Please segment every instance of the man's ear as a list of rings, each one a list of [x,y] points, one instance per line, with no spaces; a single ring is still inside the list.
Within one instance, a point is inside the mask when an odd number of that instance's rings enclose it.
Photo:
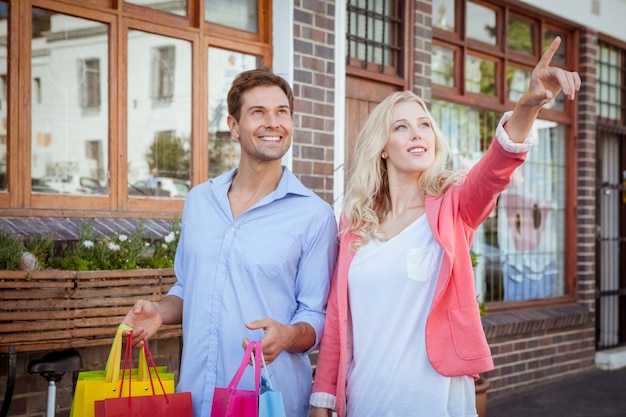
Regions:
[[[239,139],[239,126],[238,122],[233,116],[229,114],[227,117],[227,124],[231,133],[231,134],[235,139]]]

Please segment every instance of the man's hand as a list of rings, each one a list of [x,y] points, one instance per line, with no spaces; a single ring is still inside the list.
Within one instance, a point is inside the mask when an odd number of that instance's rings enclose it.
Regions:
[[[144,345],[144,340],[152,337],[158,330],[163,322],[156,303],[144,300],[138,300],[130,311],[128,312],[123,321],[124,324],[133,328],[133,345],[136,347],[140,347]]]
[[[182,316],[183,300],[175,296],[167,296],[158,302],[154,302],[143,300],[138,300],[133,307],[127,314],[122,323],[133,328],[133,346],[138,347],[143,346],[145,340],[154,336],[162,324],[180,324],[182,320]]]
[[[283,324],[269,318],[263,318],[246,324],[246,327],[251,330],[263,329],[265,334],[262,340],[262,347],[264,358],[268,364],[274,361],[284,349],[290,352],[303,352],[311,348],[315,342],[315,330],[307,323],[296,323],[292,325]],[[245,337],[242,344],[244,349],[248,346],[249,340]]]

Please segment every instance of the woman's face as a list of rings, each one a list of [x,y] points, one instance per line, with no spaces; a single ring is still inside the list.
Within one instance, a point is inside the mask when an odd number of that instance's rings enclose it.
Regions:
[[[435,158],[435,147],[436,141],[431,122],[422,106],[415,102],[401,102],[394,105],[392,109],[392,123],[387,142],[382,155],[387,154],[386,162],[390,177],[394,175],[401,176],[416,176],[433,165]]]

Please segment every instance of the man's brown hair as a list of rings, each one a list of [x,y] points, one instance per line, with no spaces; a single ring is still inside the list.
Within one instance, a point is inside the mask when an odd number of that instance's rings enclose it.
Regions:
[[[286,94],[289,104],[290,114],[293,115],[293,93],[291,88],[286,80],[267,69],[254,69],[240,73],[234,80],[232,84],[227,97],[228,109],[229,114],[239,121],[241,114],[243,96],[245,92],[255,87],[262,86],[277,86]]]

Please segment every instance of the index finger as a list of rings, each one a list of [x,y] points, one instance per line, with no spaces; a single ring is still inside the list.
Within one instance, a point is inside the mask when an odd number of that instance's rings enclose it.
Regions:
[[[548,67],[559,46],[561,42],[561,39],[558,35],[552,42],[549,48],[545,51],[537,65],[537,68],[542,68],[544,69]]]

